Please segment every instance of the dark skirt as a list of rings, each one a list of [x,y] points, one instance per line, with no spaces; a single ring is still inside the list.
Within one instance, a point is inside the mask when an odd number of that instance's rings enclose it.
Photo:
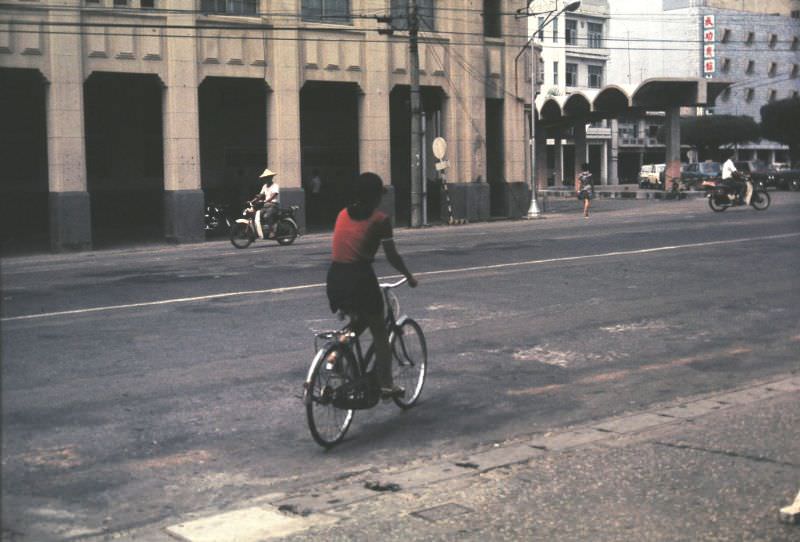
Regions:
[[[330,307],[332,312],[341,311],[352,314],[368,314],[383,313],[383,300],[376,276],[372,267],[371,263],[344,263],[332,262],[327,274],[326,289]]]

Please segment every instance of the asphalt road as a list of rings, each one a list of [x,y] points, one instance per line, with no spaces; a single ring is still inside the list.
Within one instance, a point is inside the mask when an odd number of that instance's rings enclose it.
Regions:
[[[329,255],[330,235],[303,236],[290,248],[262,242],[240,252],[224,240],[185,246],[152,246],[67,255],[28,256],[2,259],[2,486],[3,537],[36,540],[65,538],[164,522],[202,510],[224,510],[249,499],[349,473],[427,459],[484,444],[640,410],[653,404],[734,387],[798,369],[800,196],[773,192],[773,206],[764,213],[742,208],[714,215],[703,201],[597,201],[591,219],[580,218],[577,208],[539,220],[396,231],[397,244],[421,286],[398,291],[403,310],[421,322],[429,344],[430,374],[419,406],[406,413],[387,405],[357,415],[344,444],[326,453],[310,439],[299,394],[313,352],[312,332],[340,324],[329,314],[322,285]],[[385,262],[378,263],[379,275],[392,275]]]

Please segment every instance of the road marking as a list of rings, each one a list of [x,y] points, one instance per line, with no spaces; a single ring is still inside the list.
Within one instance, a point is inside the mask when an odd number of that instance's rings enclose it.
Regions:
[[[418,277],[452,274],[471,273],[475,272],[554,263],[577,261],[618,256],[632,256],[686,249],[778,239],[800,236],[800,232],[766,236],[674,245],[632,250],[618,251],[585,255],[522,261],[488,265],[439,270],[416,273]],[[9,322],[110,311],[194,302],[251,295],[269,295],[325,287],[324,283],[309,284],[278,288],[232,292],[127,304],[104,306],[0,318],[0,322]],[[399,274],[383,278],[386,279],[398,278]]]

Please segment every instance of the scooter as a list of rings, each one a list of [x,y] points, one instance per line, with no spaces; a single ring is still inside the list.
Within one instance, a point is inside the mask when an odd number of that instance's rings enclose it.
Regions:
[[[747,176],[743,176],[743,180],[747,183],[747,194],[741,199],[735,188],[719,180],[709,180],[703,181],[702,186],[706,190],[709,207],[715,212],[721,212],[730,207],[744,206],[749,205],[755,209],[761,211],[765,210],[770,206],[771,200],[769,194],[761,184],[755,186],[751,179]]]
[[[281,245],[291,245],[299,234],[299,228],[294,218],[295,212],[299,210],[299,206],[291,206],[287,208],[280,208],[273,226],[274,230],[273,235],[268,235],[266,225],[263,216],[263,202],[250,200],[242,213],[242,218],[236,219],[231,228],[230,240],[235,247],[242,249],[247,247],[257,239],[273,239]]]
[[[226,209],[225,206],[210,201],[205,207],[204,220],[204,230],[210,234],[224,231],[227,232],[231,226],[231,222]]]

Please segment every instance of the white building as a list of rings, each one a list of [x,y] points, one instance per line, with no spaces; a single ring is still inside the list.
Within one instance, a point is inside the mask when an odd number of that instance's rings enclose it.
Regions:
[[[796,96],[800,87],[798,80],[800,21],[800,0],[768,0],[759,2],[736,0],[665,0],[657,2],[642,2],[638,0],[609,0],[610,18],[609,34],[606,39],[609,48],[608,83],[635,84],[652,77],[694,77],[703,76],[731,81],[733,86],[723,94],[709,113],[720,114],[747,115],[760,122],[760,108],[770,101]],[[620,178],[632,169],[631,151],[646,162],[651,161],[659,146],[654,137],[658,127],[658,119],[620,122]],[[786,161],[789,155],[786,147],[769,141],[739,146],[739,159],[758,158],[768,163]],[[704,36],[704,30],[714,31],[711,35]],[[706,69],[706,61],[712,61]]]
[[[535,34],[534,40],[542,46],[541,63],[543,74],[540,78],[540,99],[547,96],[569,94],[579,90],[601,89],[607,82],[607,64],[610,58],[606,42],[609,25],[609,2],[605,0],[583,0],[577,10],[564,12],[548,23],[548,14],[560,11],[564,4],[555,0],[539,0],[531,2],[529,10],[535,14],[528,23],[532,32],[545,25],[543,29]],[[603,183],[607,182],[611,148],[611,123],[603,121],[589,126],[586,132],[588,148],[586,157],[579,158],[578,162],[589,161],[595,175]],[[555,145],[554,138],[549,136],[547,156],[548,168],[548,185],[559,185],[564,182],[571,183],[575,175],[574,145],[570,134],[561,134],[565,146]]]

